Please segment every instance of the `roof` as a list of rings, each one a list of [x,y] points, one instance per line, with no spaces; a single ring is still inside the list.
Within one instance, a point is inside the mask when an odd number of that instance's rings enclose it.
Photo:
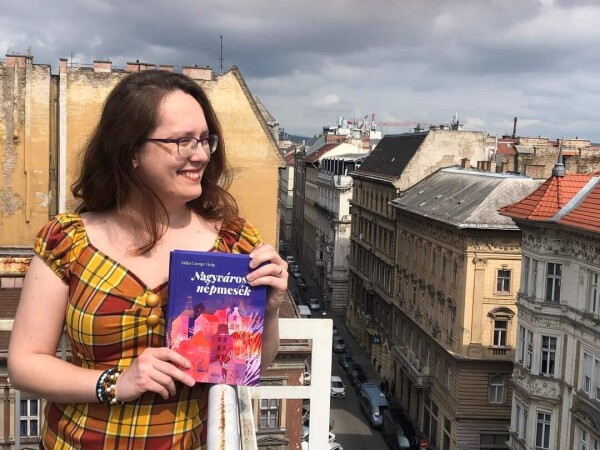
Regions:
[[[516,154],[515,148],[513,144],[511,143],[503,143],[499,142],[497,146],[497,153],[500,154],[508,155],[512,155]]]
[[[336,147],[340,145],[340,143],[329,143],[331,144],[326,144],[321,147],[317,150],[310,154],[306,156],[304,160],[309,163],[315,163],[329,151]]]
[[[561,209],[589,182],[593,175],[589,174],[567,174],[563,177],[558,177],[554,176],[545,181],[539,188],[526,197],[514,204],[502,208],[501,213],[513,218],[537,221],[542,221],[549,220]]]
[[[416,133],[393,135],[385,135],[375,148],[364,161],[359,169],[352,173],[359,175],[373,175],[394,180],[400,177],[404,170],[419,148],[427,136],[427,132],[423,133]]]
[[[512,174],[500,174],[456,167],[451,167],[438,170],[406,191],[404,195],[392,201],[391,204],[396,208],[452,225],[459,228],[472,228],[517,230],[518,228],[511,219],[498,213],[499,208],[522,198],[530,193],[540,185],[540,181],[524,176]]]

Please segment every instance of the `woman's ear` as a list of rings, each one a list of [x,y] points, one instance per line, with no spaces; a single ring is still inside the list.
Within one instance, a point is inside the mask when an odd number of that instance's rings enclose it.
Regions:
[[[139,162],[136,154],[133,158],[132,161],[133,168],[136,169],[138,168]]]

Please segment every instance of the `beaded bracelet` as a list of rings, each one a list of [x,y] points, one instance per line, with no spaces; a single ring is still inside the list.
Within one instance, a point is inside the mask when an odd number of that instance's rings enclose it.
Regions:
[[[98,379],[96,386],[96,395],[99,402],[108,406],[113,405],[117,403],[115,390],[115,386],[118,378],[123,371],[118,369],[112,368],[103,372]]]

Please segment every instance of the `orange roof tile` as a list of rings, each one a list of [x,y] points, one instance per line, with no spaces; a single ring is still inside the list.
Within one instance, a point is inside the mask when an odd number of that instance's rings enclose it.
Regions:
[[[497,148],[497,153],[502,154],[511,155],[515,155],[516,153],[514,146],[512,143],[500,143],[499,141]]]
[[[600,211],[600,183],[597,183],[584,199],[572,210],[560,219],[558,223],[595,232],[600,232],[600,216],[597,211]]]
[[[540,221],[544,221],[550,219],[574,197],[590,180],[594,176],[591,174],[568,174],[563,177],[551,177],[536,190],[531,194],[515,204],[501,208],[500,212],[503,214],[513,218]]]

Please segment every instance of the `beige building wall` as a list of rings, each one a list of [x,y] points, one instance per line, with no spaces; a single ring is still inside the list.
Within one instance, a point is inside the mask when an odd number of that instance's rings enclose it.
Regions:
[[[52,122],[48,121],[53,105],[50,66],[32,64],[32,58],[24,56],[8,56],[4,64],[0,64],[0,228],[0,247],[31,247],[36,231],[47,221],[49,204],[52,199],[49,189],[50,169],[50,154],[52,150]]]
[[[242,216],[258,228],[265,242],[276,246],[278,241],[278,198],[279,168],[285,165],[277,150],[277,145],[269,132],[268,127],[260,115],[259,111],[238,69],[234,68],[213,80],[199,82],[206,90],[220,120],[227,147],[226,152],[235,177],[230,191],[238,202]]]

